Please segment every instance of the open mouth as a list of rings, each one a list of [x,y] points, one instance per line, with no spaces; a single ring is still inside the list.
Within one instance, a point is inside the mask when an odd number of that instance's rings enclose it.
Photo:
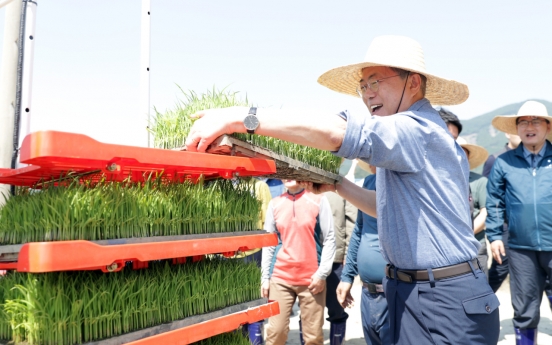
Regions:
[[[536,134],[534,133],[530,133],[526,134],[527,139],[528,138],[531,138],[536,137]]]
[[[370,108],[371,114],[375,114],[376,112],[382,108],[382,104],[378,104],[374,105],[371,105]]]

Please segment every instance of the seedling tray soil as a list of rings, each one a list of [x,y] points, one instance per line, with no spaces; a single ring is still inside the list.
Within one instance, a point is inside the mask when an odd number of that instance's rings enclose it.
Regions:
[[[267,175],[265,177],[281,179],[289,179],[301,181],[309,181],[322,184],[332,184],[341,182],[342,176],[310,165],[300,161],[274,152],[268,149],[259,146],[253,145],[247,142],[229,135],[223,135],[214,141],[206,151],[210,153],[243,157],[270,159],[274,160],[276,164],[276,173]]]

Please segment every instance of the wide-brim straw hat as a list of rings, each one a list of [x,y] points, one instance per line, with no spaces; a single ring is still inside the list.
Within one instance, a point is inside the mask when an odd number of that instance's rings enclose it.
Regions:
[[[335,68],[325,73],[318,78],[319,83],[335,91],[358,97],[356,90],[362,77],[362,69],[377,66],[384,66],[397,68],[423,75],[427,78],[425,97],[434,105],[455,105],[463,103],[469,97],[469,91],[466,85],[456,81],[442,78],[429,73],[426,70],[423,50],[418,42],[410,38],[402,36],[381,36],[375,38],[370,45],[363,62]]]
[[[462,137],[458,137],[456,141],[462,147],[468,151],[468,159],[470,170],[475,169],[486,161],[489,155],[488,151],[484,148],[478,145],[470,144]]]
[[[518,111],[517,115],[503,115],[495,116],[492,121],[492,125],[497,129],[503,132],[510,134],[518,135],[516,123],[516,118],[524,116],[531,116],[543,118],[547,119],[548,121],[552,123],[552,116],[549,116],[545,105],[539,102],[535,101],[527,101],[522,105]],[[547,135],[547,139],[552,142],[552,131]]]
[[[358,166],[365,171],[371,173],[370,166],[369,164],[359,159],[356,159],[357,163]]]

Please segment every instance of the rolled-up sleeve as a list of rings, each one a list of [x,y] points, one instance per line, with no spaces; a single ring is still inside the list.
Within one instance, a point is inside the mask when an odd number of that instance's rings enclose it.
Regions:
[[[426,165],[426,140],[432,136],[429,128],[420,123],[412,116],[402,113],[384,117],[376,116],[357,116],[345,110],[338,115],[347,120],[346,132],[340,149],[333,154],[350,159],[359,158],[375,166],[401,172],[418,172]]]

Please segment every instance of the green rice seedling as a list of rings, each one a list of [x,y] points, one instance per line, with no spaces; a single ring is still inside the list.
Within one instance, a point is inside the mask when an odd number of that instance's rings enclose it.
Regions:
[[[0,335],[2,339],[45,345],[69,345],[100,340],[133,331],[221,309],[233,305],[260,298],[260,271],[254,263],[216,258],[211,258],[196,263],[180,265],[170,265],[167,261],[151,263],[149,269],[135,271],[127,269],[113,274],[104,274],[92,271],[64,272],[37,274],[11,273],[0,280],[0,294],[3,298],[0,302]]]
[[[219,91],[214,88],[201,95],[191,91],[183,91],[184,99],[179,102],[174,109],[161,113],[156,110],[150,130],[154,137],[154,147],[168,149],[176,148],[182,146],[194,121],[190,116],[200,110],[214,108],[222,108],[234,106],[250,106],[247,99],[240,99],[237,92],[231,92],[224,89]],[[274,152],[300,161],[332,173],[338,173],[341,159],[333,155],[329,152],[299,145],[273,138],[258,135],[242,134],[234,134],[235,137],[261,147],[266,148]]]
[[[218,180],[207,183],[178,183],[168,182],[158,179],[149,179],[146,183],[116,182],[102,181],[96,184],[81,184],[76,180],[64,186],[54,187],[46,187],[40,192],[23,191],[17,195],[10,198],[0,210],[0,244],[15,244],[40,241],[79,240],[99,240],[123,238],[180,235],[256,230],[260,213],[261,205],[254,195],[251,185],[243,181]]]
[[[192,345],[250,345],[249,338],[245,335],[239,330],[233,332],[225,333],[191,344]]]

